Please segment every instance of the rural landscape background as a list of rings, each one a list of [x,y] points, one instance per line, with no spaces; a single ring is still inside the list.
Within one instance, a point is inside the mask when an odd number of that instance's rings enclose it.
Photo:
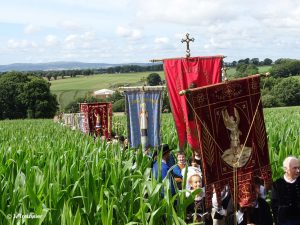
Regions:
[[[45,119],[38,119],[40,115],[51,115],[49,114],[37,114],[37,108],[32,106],[26,110],[36,110],[35,114],[29,113],[21,114],[23,119],[12,119],[4,118],[0,122],[0,178],[0,224],[7,224],[106,224],[186,224],[184,220],[186,208],[193,200],[194,194],[187,198],[184,191],[179,192],[173,197],[167,192],[164,198],[160,198],[161,189],[168,187],[168,180],[155,180],[151,175],[151,159],[143,154],[142,149],[129,149],[125,151],[121,151],[118,145],[113,145],[99,140],[58,123],[54,123],[52,117]],[[289,155],[300,156],[300,111],[299,96],[300,87],[299,71],[291,68],[298,68],[299,60],[281,59],[270,65],[261,66],[242,60],[234,66],[230,66],[227,72],[228,79],[233,79],[251,74],[271,72],[271,78],[261,78],[263,101],[268,102],[273,108],[265,107],[264,114],[268,138],[269,154],[274,180],[282,175],[282,160]],[[0,74],[0,105],[6,100],[30,106],[27,99],[37,98],[42,93],[38,87],[47,87],[56,98],[58,104],[57,113],[63,112],[70,103],[75,103],[75,111],[79,110],[77,102],[90,98],[93,91],[104,88],[110,88],[118,91],[118,86],[136,86],[148,84],[151,73],[160,77],[159,83],[164,85],[164,71],[126,72],[115,72],[116,68],[104,73],[93,74],[90,70],[88,75],[80,74],[69,76],[67,72],[62,76],[55,76],[56,71],[46,72],[36,71],[22,72],[10,71]],[[171,113],[163,113],[162,118],[162,142],[167,143],[178,152],[178,140],[174,123]],[[125,114],[113,114],[113,130],[119,135],[128,136]],[[21,92],[9,95],[4,90],[9,87],[14,87],[16,91],[21,87],[25,89],[31,87],[35,95],[23,96]],[[2,107],[1,111],[2,115],[10,116],[7,110]],[[124,99],[122,95],[118,93],[115,103]],[[276,104],[286,104],[290,107],[276,107]],[[20,82],[19,78],[25,76],[29,79]],[[188,147],[185,152],[191,157],[191,152]],[[93,99],[104,101],[115,99]],[[14,83],[11,79],[16,79]]]

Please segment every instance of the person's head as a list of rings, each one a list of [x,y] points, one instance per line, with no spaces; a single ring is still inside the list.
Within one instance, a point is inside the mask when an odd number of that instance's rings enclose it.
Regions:
[[[177,153],[177,158],[178,164],[183,164],[181,165],[185,164],[185,156],[184,152],[181,151]]]
[[[288,179],[293,180],[297,178],[299,176],[300,172],[299,160],[296,157],[292,156],[288,156],[290,157],[285,158],[283,162],[283,167],[286,175]]]
[[[192,189],[194,190],[198,189],[202,187],[202,180],[200,175],[199,174],[196,174],[192,175],[189,179],[189,183]]]
[[[168,144],[162,144],[161,148],[162,154],[162,158],[167,161],[168,161],[169,157],[170,157],[170,153],[171,149],[170,149]]]
[[[119,138],[118,138],[121,143],[124,143],[125,139],[126,138],[122,135],[120,135]]]

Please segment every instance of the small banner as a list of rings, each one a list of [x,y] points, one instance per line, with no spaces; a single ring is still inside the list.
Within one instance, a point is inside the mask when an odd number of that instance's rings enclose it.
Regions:
[[[221,84],[211,85],[206,87],[193,89],[187,94],[188,101],[192,103],[197,127],[200,137],[200,147],[202,159],[204,179],[206,186],[207,206],[211,206],[212,186],[213,183],[218,196],[225,185],[229,185],[233,194],[233,187],[238,187],[238,199],[241,206],[249,206],[256,198],[254,187],[254,178],[258,177],[264,180],[266,185],[271,183],[271,170],[268,151],[267,138],[262,107],[260,92],[260,79],[259,75],[254,75],[249,77],[226,82]]]
[[[169,59],[163,60],[169,96],[172,109],[172,112],[178,135],[180,148],[182,149],[188,140],[188,142],[193,150],[199,149],[198,135],[195,124],[193,113],[186,101],[185,96],[179,96],[179,91],[191,88],[201,87],[206,85],[219,83],[221,79],[222,56],[214,56],[212,57],[195,57],[175,59]]]
[[[158,147],[161,143],[160,122],[161,118],[162,102],[163,94],[162,90],[140,90],[124,91],[127,116],[128,139],[132,148],[138,148],[141,144],[144,150],[150,147]]]
[[[107,138],[111,137],[112,125],[112,103],[106,103],[100,102],[102,103],[80,103],[80,112],[84,115],[82,120],[83,126],[80,128],[88,134],[91,134],[97,136],[104,136]]]

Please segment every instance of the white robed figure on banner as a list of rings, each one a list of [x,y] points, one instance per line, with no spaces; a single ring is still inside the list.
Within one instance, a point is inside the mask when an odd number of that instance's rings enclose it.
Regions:
[[[141,141],[143,151],[145,151],[147,149],[148,137],[147,131],[148,129],[148,113],[146,109],[146,105],[145,103],[141,103],[140,106],[141,108],[139,121],[140,123]]]

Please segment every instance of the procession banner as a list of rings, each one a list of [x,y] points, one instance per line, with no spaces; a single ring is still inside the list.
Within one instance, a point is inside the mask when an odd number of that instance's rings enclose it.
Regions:
[[[172,109],[172,112],[178,135],[180,148],[182,149],[188,140],[188,142],[193,150],[197,150],[199,146],[197,130],[195,124],[193,113],[187,104],[184,96],[179,96],[179,91],[190,88],[200,87],[211,84],[219,83],[221,79],[222,56],[213,56],[211,57],[195,57],[176,59],[167,59],[163,60],[164,68],[170,101]]]
[[[141,144],[144,150],[149,147],[158,147],[161,143],[160,122],[161,116],[162,102],[162,98],[163,94],[162,90],[135,90],[133,91],[124,91],[127,116],[128,139],[132,148],[138,148]]]
[[[107,139],[110,138],[112,129],[112,103],[108,102],[109,103],[105,103],[101,102],[102,103],[80,103],[80,111],[83,115],[83,126],[82,130],[83,130],[87,133],[96,136],[105,136]]]
[[[260,91],[260,79],[259,75],[254,75],[249,77],[226,82],[201,88],[192,89],[187,95],[188,100],[194,110],[196,123],[199,136],[204,179],[206,186],[206,196],[208,207],[211,203],[212,189],[213,184],[218,196],[225,185],[229,185],[233,192],[234,187],[238,187],[238,197],[240,206],[250,206],[256,198],[253,182],[256,176],[264,180],[266,185],[271,183],[271,170],[268,151],[267,138],[262,107]]]

